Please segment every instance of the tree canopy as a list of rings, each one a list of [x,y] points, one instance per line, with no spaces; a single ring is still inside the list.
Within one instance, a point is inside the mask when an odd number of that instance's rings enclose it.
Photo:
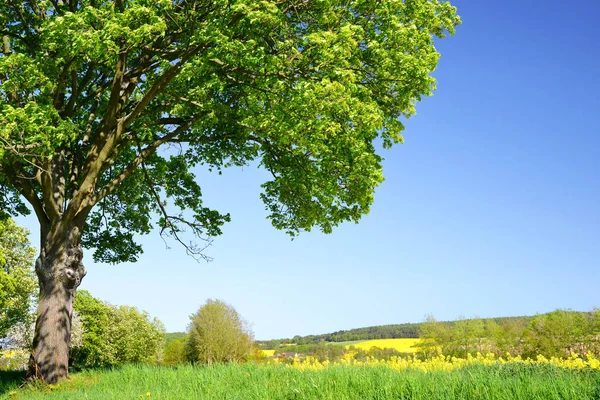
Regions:
[[[385,148],[402,141],[402,118],[414,115],[416,101],[432,93],[436,83],[431,74],[439,58],[432,39],[452,32],[460,21],[451,4],[434,0],[378,1],[311,1],[69,0],[35,0],[23,2],[7,1],[0,4],[0,28],[4,37],[0,70],[0,209],[12,214],[26,213],[22,198],[31,203],[45,232],[59,220],[86,219],[82,244],[95,250],[94,259],[111,262],[134,261],[142,250],[133,235],[150,233],[153,213],[158,215],[161,232],[178,237],[184,228],[204,237],[218,235],[229,216],[203,206],[201,189],[189,168],[200,163],[216,169],[246,164],[255,159],[273,175],[263,186],[263,198],[274,226],[293,235],[316,226],[326,233],[342,221],[357,220],[370,209],[374,188],[382,182],[381,159],[372,144],[379,135]],[[177,146],[168,153],[155,151],[168,143]],[[188,247],[193,254],[202,249]]]

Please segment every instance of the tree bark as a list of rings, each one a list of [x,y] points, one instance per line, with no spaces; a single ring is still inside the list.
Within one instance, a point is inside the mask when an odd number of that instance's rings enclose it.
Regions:
[[[39,281],[40,290],[34,339],[29,364],[28,378],[39,378],[47,383],[55,383],[68,375],[69,348],[71,335],[71,323],[73,311],[73,303],[75,292],[87,272],[82,264],[81,229],[76,226],[59,227],[51,230],[43,240],[41,251],[36,263],[36,271]]]

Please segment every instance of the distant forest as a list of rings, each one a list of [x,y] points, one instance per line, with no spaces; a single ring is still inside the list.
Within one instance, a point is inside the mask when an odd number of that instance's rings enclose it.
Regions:
[[[274,349],[279,347],[283,344],[294,344],[299,345],[316,344],[324,342],[339,342],[358,341],[378,339],[403,338],[419,338],[419,336],[423,323],[405,323],[403,324],[398,324],[375,326],[346,330],[342,330],[331,333],[317,335],[299,336],[298,335],[291,338],[277,339],[255,342],[261,349]],[[494,321],[499,324],[510,321],[520,322],[527,326],[534,316],[519,316],[517,317],[505,317],[481,319],[483,321]],[[440,324],[447,324],[450,328],[454,325],[456,321],[444,321]]]

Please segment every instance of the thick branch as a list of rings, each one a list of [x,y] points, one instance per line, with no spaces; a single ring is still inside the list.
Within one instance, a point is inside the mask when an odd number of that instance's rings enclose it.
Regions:
[[[161,75],[146,93],[130,113],[123,118],[124,127],[126,127],[133,122],[155,97],[160,91],[164,89],[177,74],[185,63],[195,54],[201,49],[198,47],[190,50],[181,56],[181,58],[172,66]]]
[[[121,50],[118,57],[107,111],[98,129],[99,133],[86,156],[85,166],[83,172],[84,179],[81,185],[74,194],[66,212],[66,217],[70,219],[74,217],[84,206],[85,199],[89,197],[94,190],[94,186],[100,172],[103,164],[109,156],[124,130],[122,123],[117,121],[116,117],[122,104],[121,99],[127,53]]]
[[[50,220],[56,220],[59,218],[60,214],[59,206],[55,200],[54,193],[54,189],[51,175],[53,174],[52,167],[53,169],[52,161],[50,158],[43,163],[43,167],[40,175],[41,179],[42,196],[43,198],[44,208]]]
[[[97,194],[92,201],[92,204],[95,204],[111,193],[126,179],[127,179],[144,160],[156,151],[159,146],[170,141],[180,134],[184,132],[192,126],[200,117],[199,115],[198,117],[187,122],[163,137],[155,141],[150,145],[145,148],[140,150],[136,158],[115,178],[103,188]]]

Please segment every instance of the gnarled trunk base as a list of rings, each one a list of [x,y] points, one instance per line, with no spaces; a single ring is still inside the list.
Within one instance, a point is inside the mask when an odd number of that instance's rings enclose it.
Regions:
[[[82,264],[82,252],[78,239],[75,244],[68,239],[55,250],[47,251],[43,248],[36,262],[36,270],[39,280],[40,289],[34,340],[29,365],[28,377],[40,379],[47,383],[55,383],[62,378],[67,377],[68,371],[69,349],[71,334],[71,324],[75,291],[86,273],[85,268]],[[66,235],[69,239],[72,235]]]

